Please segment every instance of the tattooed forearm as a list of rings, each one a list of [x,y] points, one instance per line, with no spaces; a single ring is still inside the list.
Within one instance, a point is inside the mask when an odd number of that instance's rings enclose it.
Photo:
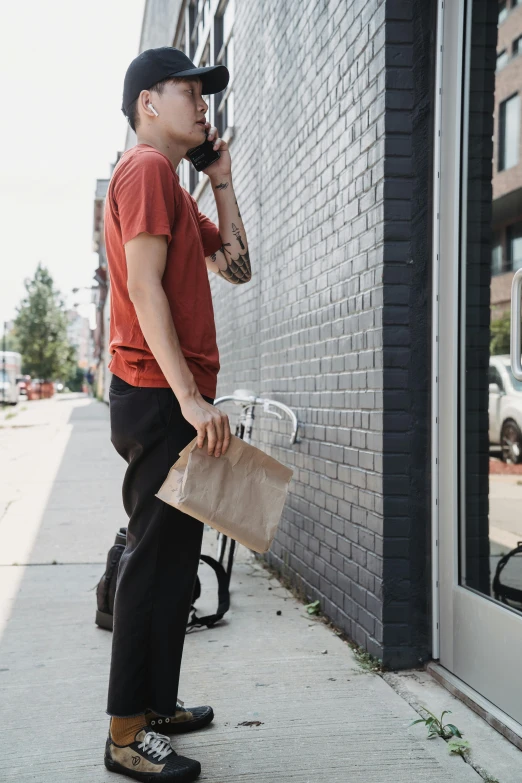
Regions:
[[[226,280],[234,284],[238,284],[248,282],[251,278],[251,269],[248,249],[243,255],[240,254],[237,259],[232,259],[230,251],[226,250],[227,244],[220,248],[226,259],[228,267],[224,270],[219,269],[219,274]]]
[[[214,263],[209,269],[231,283],[238,284],[249,282],[251,278],[251,267],[245,228],[242,223],[241,216],[231,180],[227,180],[224,175],[222,181],[217,184],[212,183],[218,211],[222,246],[218,252],[210,257]],[[238,219],[232,217],[232,199],[237,209]],[[223,254],[226,265],[224,270],[221,258],[219,252]],[[230,186],[231,186],[227,193],[223,192]],[[218,191],[223,191],[219,196]]]
[[[236,239],[240,245],[241,249],[245,250],[245,246],[243,243],[240,232],[239,228],[233,223],[232,224],[232,232],[233,232]]]

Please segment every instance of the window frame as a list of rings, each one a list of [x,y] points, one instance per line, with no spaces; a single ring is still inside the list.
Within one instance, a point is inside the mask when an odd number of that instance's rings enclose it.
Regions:
[[[506,171],[518,164],[520,160],[519,150],[520,142],[520,130],[521,122],[520,118],[521,106],[520,95],[518,91],[508,96],[499,103],[498,128],[498,145],[497,168],[498,172]],[[506,131],[506,121],[507,107],[508,103],[516,99],[518,108],[517,119],[517,127],[516,160],[508,166],[506,166],[506,140],[507,136]]]
[[[516,271],[522,267],[522,253],[520,258],[515,258],[513,252],[514,240],[518,239],[522,241],[522,221],[514,221],[514,222],[506,226],[506,262],[504,266],[505,271]]]
[[[197,66],[221,63],[226,55],[226,47],[233,36],[236,9],[234,0],[185,0],[179,15],[178,24],[174,45],[183,50]],[[232,122],[234,105],[234,73],[231,69],[229,84],[220,96],[218,104],[215,94],[203,96],[208,104],[208,121],[217,127],[219,135],[229,144],[234,135],[234,126],[228,122],[228,110],[229,100],[232,107]],[[181,160],[179,174],[181,183],[196,199],[209,181],[205,172],[197,172],[189,161]],[[220,41],[219,31],[223,29],[223,18],[227,7],[231,7],[232,18],[226,42]],[[225,129],[219,121],[219,116],[224,114],[227,120]]]
[[[510,57],[507,47],[498,52],[496,58],[496,70],[497,72],[503,69],[508,64]],[[499,61],[502,56],[506,56],[504,60],[500,65]]]

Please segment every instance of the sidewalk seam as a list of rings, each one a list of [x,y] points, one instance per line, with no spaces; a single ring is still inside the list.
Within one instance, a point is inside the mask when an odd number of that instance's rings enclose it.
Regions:
[[[429,715],[426,710],[404,684],[403,680],[392,672],[377,672],[388,685],[405,701],[418,713],[421,718],[425,718]],[[467,755],[469,757],[461,756],[462,760],[473,768],[478,775],[487,783],[499,783],[498,779],[479,764],[472,759],[472,748]]]

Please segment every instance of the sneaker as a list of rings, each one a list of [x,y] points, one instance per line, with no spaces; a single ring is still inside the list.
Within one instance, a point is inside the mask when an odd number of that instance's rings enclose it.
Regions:
[[[168,734],[175,734],[193,731],[200,729],[210,724],[214,717],[213,707],[207,706],[193,707],[185,708],[180,700],[177,701],[175,716],[165,717],[156,714],[150,710],[145,710],[145,715],[148,725],[156,730],[161,726],[161,730]]]
[[[169,737],[150,730],[146,725],[135,734],[135,741],[127,745],[120,746],[113,742],[109,729],[105,751],[104,762],[107,769],[113,772],[123,774],[146,783],[153,781],[175,781],[179,783],[194,781],[199,775],[202,767],[198,761],[178,755],[171,746]]]

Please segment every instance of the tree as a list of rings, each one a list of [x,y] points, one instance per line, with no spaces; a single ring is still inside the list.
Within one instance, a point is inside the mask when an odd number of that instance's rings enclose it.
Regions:
[[[510,313],[509,311],[497,319],[490,322],[490,353],[493,355],[510,354]]]
[[[71,376],[77,363],[74,348],[69,342],[67,336],[67,318],[60,292],[54,288],[54,281],[46,268],[39,263],[33,279],[25,279],[26,295],[17,309],[18,314],[15,320],[15,327],[18,346],[23,359],[23,371],[43,380],[49,381]]]
[[[6,333],[5,340],[5,350],[10,351],[19,352],[19,347],[15,329],[11,329],[10,331]],[[2,339],[0,341],[0,347],[3,349],[4,340],[2,335]]]
[[[76,366],[70,376],[64,379],[65,386],[72,392],[82,392],[85,379],[85,374],[80,366],[76,365]]]

